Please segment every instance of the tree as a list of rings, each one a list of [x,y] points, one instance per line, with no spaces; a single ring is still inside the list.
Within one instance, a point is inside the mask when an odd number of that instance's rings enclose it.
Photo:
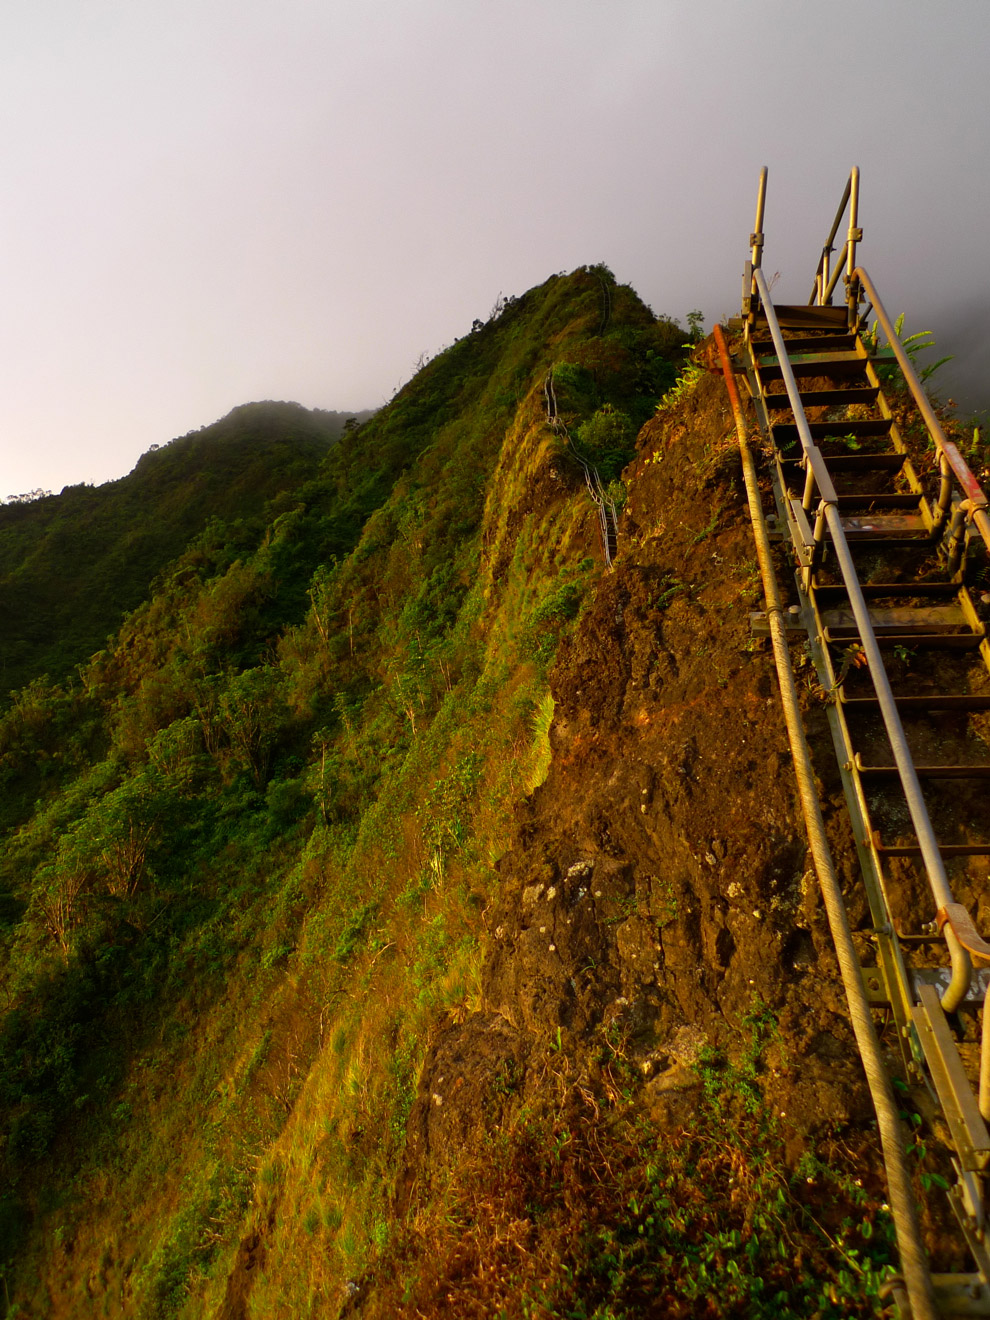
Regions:
[[[635,428],[630,416],[606,403],[589,419],[576,428],[575,438],[578,451],[586,460],[597,468],[602,479],[607,482],[616,477],[632,456]]]
[[[43,868],[35,875],[33,905],[45,931],[57,944],[64,960],[68,961],[73,934],[82,924],[89,909],[93,886],[91,873],[75,859],[60,858]]]
[[[262,789],[266,781],[272,753],[281,727],[284,708],[281,675],[272,667],[260,666],[229,677],[219,696],[218,709],[229,744],[249,770],[257,786]]]

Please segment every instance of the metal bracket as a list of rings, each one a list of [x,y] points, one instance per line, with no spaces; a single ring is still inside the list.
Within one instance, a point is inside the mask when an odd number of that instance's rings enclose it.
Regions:
[[[889,1006],[890,998],[886,988],[882,969],[878,967],[861,967],[860,972],[868,1002],[872,1005],[880,1007]]]
[[[932,1282],[940,1312],[949,1316],[990,1316],[990,1287],[976,1274],[932,1274]]]
[[[973,1174],[968,1174],[961,1170],[958,1160],[953,1158],[952,1163],[959,1180],[948,1192],[949,1202],[979,1272],[977,1276],[962,1276],[968,1282],[972,1280],[986,1286],[990,1281],[990,1260],[984,1228],[971,1213],[973,1208],[979,1209],[979,1187]],[[983,1314],[981,1311],[954,1310],[950,1304],[942,1308],[947,1315],[960,1314]],[[933,1275],[933,1283],[938,1289],[938,1280],[953,1277]]]
[[[789,508],[789,520],[791,533],[797,558],[804,569],[811,566],[815,547],[814,535],[806,512],[803,508],[801,500],[791,498],[788,502]]]
[[[781,617],[787,637],[796,636],[806,637],[807,631],[806,624],[802,621],[800,607],[793,606]],[[770,636],[770,630],[768,617],[765,611],[751,611],[749,615],[751,632],[754,637],[766,638]]]
[[[758,299],[754,298],[753,283],[753,266],[751,261],[747,260],[745,264],[742,279],[742,297],[741,314],[743,318],[749,317],[758,305]]]

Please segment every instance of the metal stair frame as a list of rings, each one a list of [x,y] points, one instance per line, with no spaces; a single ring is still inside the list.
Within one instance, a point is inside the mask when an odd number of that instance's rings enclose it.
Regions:
[[[820,547],[828,530],[863,648],[913,825],[919,843],[936,910],[940,912],[955,902],[945,871],[913,761],[896,705],[838,508],[838,498],[826,463],[810,432],[797,384],[787,358],[787,349],[762,269],[755,267],[753,278],[780,362],[805,461],[807,474],[802,509],[809,510],[817,493],[818,504],[813,535],[813,547]],[[943,1009],[954,1012],[968,987],[972,973],[972,961],[948,921],[944,931],[953,971],[952,984],[943,999]],[[816,564],[815,549],[805,569],[806,591]]]
[[[812,376],[814,341],[846,334],[856,337],[850,359],[860,358],[867,382],[849,402],[872,402],[890,425],[890,442],[901,461],[896,465],[917,501],[927,535],[912,544],[943,544],[951,584],[958,584],[958,605],[971,632],[949,630],[962,646],[977,647],[990,671],[990,642],[963,585],[967,546],[975,534],[990,548],[990,520],[986,498],[955,445],[947,439],[869,276],[856,262],[859,173],[853,169],[819,265],[806,322],[793,306],[779,319],[761,268],[767,170],[760,177],[756,225],[744,274],[742,316],[748,384],[764,437],[771,442],[776,458],[774,493],[780,527],[788,527],[798,563],[799,616],[808,628],[811,656],[825,691],[839,690],[823,620],[815,595],[815,576],[827,542],[836,559],[875,692],[868,705],[879,708],[918,845],[885,850],[870,826],[870,811],[842,699],[832,701],[827,710],[872,920],[879,966],[860,970],[869,997],[892,1012],[907,1077],[924,1083],[937,1101],[952,1131],[957,1182],[948,1195],[978,1273],[933,1276],[941,1312],[990,1315],[990,1256],[983,1182],[990,1165],[990,1019],[986,975],[974,976],[971,952],[990,963],[990,947],[982,941],[964,907],[954,901],[942,857],[990,852],[990,844],[939,848],[897,707],[916,710],[922,698],[894,698],[846,532],[830,471],[809,425],[787,345],[807,354],[801,374]],[[946,945],[951,967],[934,980],[931,971],[914,972],[907,966],[885,885],[882,855],[921,856],[937,915],[938,936]],[[888,404],[873,360],[859,336],[872,311],[890,343],[884,358],[897,363],[923,417],[939,458],[938,498],[929,506]],[[783,467],[794,462],[777,451],[753,333],[759,319],[766,322],[775,352],[772,375],[783,379],[787,402],[772,394],[774,412],[789,406],[796,428],[805,485],[800,499],[790,497]],[[964,1006],[983,1005],[979,1100],[974,1094],[944,1015]],[[830,272],[830,253],[847,204],[851,207],[848,232],[841,259]],[[841,406],[845,392],[832,386],[808,406]],[[888,456],[863,456],[861,471],[896,467]],[[832,308],[831,297],[844,270],[846,308]],[[965,695],[939,694],[944,709],[964,707]],[[807,324],[808,342],[784,339],[782,320],[797,334]],[[864,316],[859,309],[865,294],[870,304]],[[855,466],[838,458],[836,471]]]

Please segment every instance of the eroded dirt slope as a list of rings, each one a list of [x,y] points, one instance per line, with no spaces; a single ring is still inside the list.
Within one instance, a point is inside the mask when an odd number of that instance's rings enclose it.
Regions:
[[[477,1190],[465,1200],[464,1181],[484,1184],[521,1112],[551,1135],[563,1131],[575,1152],[606,1128],[613,1135],[618,1110],[652,1141],[691,1143],[706,1058],[738,1059],[746,1050],[786,1169],[812,1151],[879,1187],[869,1130],[871,1115],[801,824],[771,657],[751,639],[749,611],[760,607],[759,580],[722,381],[707,375],[684,405],[651,421],[639,436],[640,455],[625,473],[630,498],[622,520],[619,561],[559,654],[553,676],[552,765],[547,779],[522,809],[513,845],[499,864],[501,899],[489,914],[484,1011],[440,1028],[431,1046],[410,1125],[408,1166],[399,1203],[405,1217],[403,1297],[379,1273],[350,1304],[365,1314],[496,1314],[499,1300],[526,1286],[523,1257],[539,1258],[542,1241],[555,1230],[496,1168],[484,1206]],[[563,1257],[569,1270],[596,1273],[580,1228],[607,1192],[609,1157],[603,1153],[588,1188],[577,1177],[568,1195],[573,1245],[532,1268],[545,1274]],[[640,1297],[626,1289],[641,1314],[749,1314],[729,1299],[705,1309],[677,1295]],[[462,1216],[466,1238],[454,1248],[429,1218],[443,1198]],[[754,1062],[752,1023],[770,1024]],[[549,1295],[531,1314],[556,1314]],[[821,722],[809,697],[812,734]],[[423,1267],[431,1251],[442,1263]]]

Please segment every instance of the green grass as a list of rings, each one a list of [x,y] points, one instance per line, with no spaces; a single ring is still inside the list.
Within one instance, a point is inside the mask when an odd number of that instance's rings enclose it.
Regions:
[[[6,1276],[14,1301],[61,1274],[54,1229],[72,1234],[76,1262],[101,1260],[108,1234],[129,1215],[128,1257],[138,1308],[153,1316],[196,1314],[218,1304],[238,1240],[271,1215],[273,1248],[295,1263],[256,1282],[258,1311],[305,1308],[392,1248],[391,1206],[420,1062],[431,1030],[478,1007],[482,919],[515,807],[547,774],[551,712],[547,673],[600,569],[587,555],[588,511],[566,484],[534,506],[531,490],[550,449],[538,394],[551,360],[574,361],[588,387],[588,415],[647,416],[671,368],[668,329],[619,285],[602,335],[600,273],[581,271],[509,302],[494,320],[436,356],[380,415],[343,435],[314,471],[284,468],[285,493],[244,521],[206,524],[76,678],[25,688],[0,723],[0,783],[8,789],[0,848],[1,1119],[9,1204]],[[141,466],[156,491],[173,465],[204,461],[194,440]],[[49,1187],[99,1189],[48,1212]],[[21,1241],[19,1206],[42,1207]],[[250,463],[244,481],[260,490],[261,467]]]

